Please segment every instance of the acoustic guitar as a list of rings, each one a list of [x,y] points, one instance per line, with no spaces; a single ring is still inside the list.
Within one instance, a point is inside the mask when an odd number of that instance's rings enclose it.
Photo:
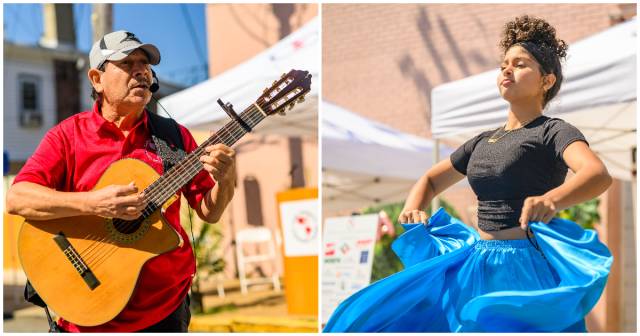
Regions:
[[[123,310],[133,293],[142,267],[149,259],[177,248],[183,243],[179,235],[163,216],[163,212],[177,197],[178,190],[204,168],[198,158],[205,153],[204,148],[212,144],[223,143],[230,146],[265,118],[276,113],[284,114],[285,110],[304,100],[304,95],[310,91],[311,75],[306,71],[292,70],[276,81],[250,106],[238,115],[229,104],[221,106],[233,117],[227,124],[161,176],[147,164],[135,159],[122,159],[111,164],[99,179],[93,190],[100,189],[110,185],[125,185],[133,181],[150,199],[141,217],[133,221],[95,216],[81,216],[42,221],[26,220],[21,227],[18,239],[18,252],[23,269],[35,289],[51,309],[68,321],[83,326],[94,326],[103,324],[113,319]]]

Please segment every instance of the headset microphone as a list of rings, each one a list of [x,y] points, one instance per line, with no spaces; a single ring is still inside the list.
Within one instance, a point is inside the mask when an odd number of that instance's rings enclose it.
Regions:
[[[154,70],[152,69],[151,69],[153,80],[152,78],[152,82],[149,88],[149,90],[153,93],[157,92],[159,89],[159,81],[157,76]]]

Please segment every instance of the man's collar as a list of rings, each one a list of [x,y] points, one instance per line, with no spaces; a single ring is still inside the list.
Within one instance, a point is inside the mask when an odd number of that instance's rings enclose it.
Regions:
[[[99,101],[95,101],[92,110],[91,116],[90,118],[95,132],[97,132],[109,122],[102,115],[100,109]],[[145,108],[142,113],[141,120],[138,120],[132,128],[132,130],[138,126],[141,121],[147,130],[148,128],[148,118],[147,113],[149,113]]]

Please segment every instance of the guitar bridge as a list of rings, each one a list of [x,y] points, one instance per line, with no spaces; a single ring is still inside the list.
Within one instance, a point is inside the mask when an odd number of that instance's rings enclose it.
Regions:
[[[63,233],[64,232],[59,232],[53,239],[60,248],[72,265],[83,279],[88,286],[92,290],[101,284],[100,283],[95,276],[91,270],[82,259],[77,251],[70,243]]]

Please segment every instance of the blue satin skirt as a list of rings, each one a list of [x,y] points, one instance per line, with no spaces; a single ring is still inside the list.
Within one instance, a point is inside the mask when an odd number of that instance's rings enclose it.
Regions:
[[[393,242],[392,248],[405,266],[404,270],[380,280],[357,292],[341,303],[333,313],[325,327],[323,332],[577,332],[586,331],[584,318],[597,302],[604,288],[613,258],[607,247],[599,241],[595,231],[583,229],[574,222],[556,218],[549,223],[531,222],[530,226],[534,236],[533,240],[481,240],[477,232],[440,208],[429,220],[428,225],[416,224],[404,225],[406,231]]]

